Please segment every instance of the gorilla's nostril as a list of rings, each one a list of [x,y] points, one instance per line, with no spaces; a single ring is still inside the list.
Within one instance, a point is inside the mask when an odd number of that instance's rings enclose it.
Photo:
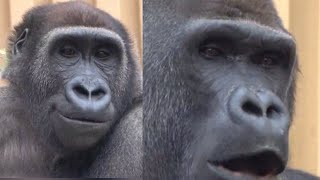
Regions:
[[[92,94],[92,98],[99,99],[105,96],[106,94],[106,92],[102,89],[98,88],[100,89],[97,89],[93,91],[92,90],[91,96]]]
[[[72,105],[78,110],[85,112],[92,116],[99,116],[99,112],[104,113],[107,109],[111,101],[111,92],[107,83],[101,79],[94,80],[94,77],[88,76],[85,77],[84,76],[85,81],[81,82],[84,77],[79,76],[81,77],[76,77],[66,84],[65,94],[67,99],[70,103]]]
[[[266,113],[267,117],[271,119],[272,118],[278,117],[277,116],[281,113],[279,108],[273,105],[271,105],[271,106],[267,108],[267,112]]]
[[[250,114],[254,115],[255,116],[263,116],[263,113],[261,108],[253,103],[249,101],[245,102],[242,106],[242,110],[247,113]]]
[[[76,85],[73,89],[73,90],[77,95],[78,96],[83,98],[87,98],[89,97],[89,93],[87,89],[84,87],[80,85]]]

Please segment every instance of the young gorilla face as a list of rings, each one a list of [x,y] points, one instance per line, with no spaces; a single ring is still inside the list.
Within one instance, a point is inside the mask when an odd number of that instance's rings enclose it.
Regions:
[[[124,45],[121,38],[115,32],[100,28],[76,27],[68,27],[64,28],[56,28],[48,32],[41,41],[38,56],[43,58],[39,63],[47,63],[50,67],[50,74],[60,81],[62,85],[57,94],[54,94],[48,99],[50,108],[49,119],[53,124],[55,133],[65,147],[77,150],[82,149],[86,149],[96,144],[99,139],[106,134],[115,121],[117,114],[112,99],[112,89],[116,88],[110,85],[110,81],[115,78],[124,57]],[[27,39],[28,35],[28,29],[26,29],[17,41],[14,51],[18,56],[21,47]]]
[[[96,28],[76,27],[78,28],[61,28],[55,29],[46,35],[47,42],[48,51],[44,50],[49,55],[48,60],[52,62],[53,72],[56,72],[56,76],[61,79],[64,85],[62,93],[52,97],[52,111],[50,116],[53,122],[55,132],[62,143],[67,147],[78,149],[85,149],[95,144],[109,129],[115,121],[117,111],[114,108],[111,89],[109,81],[113,79],[117,72],[124,53],[124,46],[120,37],[116,34],[108,30]]]
[[[214,179],[254,179],[261,178],[272,179],[285,169],[288,157],[288,132],[291,120],[296,59],[295,44],[292,38],[283,28],[271,1],[238,1],[234,0],[224,1],[157,1],[150,0],[144,3],[144,29],[145,39],[144,44],[146,48],[144,58],[144,119],[145,157],[144,161],[146,178],[162,177],[164,179]],[[160,161],[156,161],[158,156],[165,158]],[[147,9],[157,9],[155,13]],[[156,19],[154,13],[162,18]]]
[[[93,146],[105,135],[131,104],[135,94],[135,62],[128,62],[131,57],[130,42],[122,25],[106,13],[80,2],[64,3],[38,7],[26,14],[24,21],[16,29],[11,46],[7,49],[12,50],[9,55],[12,61],[4,74],[22,97],[24,103],[30,108],[31,122],[38,132],[52,144],[71,150],[84,150]],[[62,15],[56,18],[51,18],[60,13],[68,14],[67,19]],[[129,42],[124,44],[124,39]],[[129,63],[132,69],[128,69]],[[39,29],[39,24],[43,25]]]
[[[3,156],[0,165],[0,175],[6,177],[85,177],[101,177],[119,175],[126,177],[137,176],[141,173],[140,162],[142,148],[141,141],[142,112],[140,106],[142,99],[141,74],[137,57],[133,53],[132,42],[124,27],[121,23],[105,12],[80,1],[69,2],[38,6],[28,11],[24,16],[22,22],[15,27],[9,39],[9,44],[7,49],[9,64],[3,75],[11,84],[0,92],[0,126],[5,130],[0,132],[1,145],[0,152]]]

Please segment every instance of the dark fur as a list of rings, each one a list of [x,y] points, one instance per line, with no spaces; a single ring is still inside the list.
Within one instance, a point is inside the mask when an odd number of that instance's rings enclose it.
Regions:
[[[280,175],[280,177],[284,180],[319,180],[320,178],[304,172],[299,170],[288,169],[284,171],[285,172]]]
[[[87,177],[103,177],[107,178],[118,177],[124,178],[125,177],[140,177],[142,174],[142,154],[143,156],[142,136],[143,132],[142,131],[142,105],[141,103],[131,109],[131,111],[124,117],[121,120],[115,129],[113,134],[108,137],[109,140],[104,142],[104,144],[101,149],[101,151],[94,162],[91,166],[87,175]]]
[[[50,110],[49,103],[49,99],[56,94],[60,92],[63,85],[61,80],[58,75],[53,72],[49,62],[37,59],[39,41],[51,30],[58,27],[70,27],[75,26],[98,27],[113,31],[119,35],[125,43],[125,53],[128,58],[128,63],[126,68],[122,71],[117,72],[122,79],[115,79],[111,80],[109,85],[114,97],[113,99],[117,112],[117,122],[121,122],[121,118],[129,112],[141,99],[141,77],[139,63],[132,50],[132,43],[125,29],[120,22],[111,17],[109,14],[81,2],[69,2],[42,6],[34,8],[25,15],[22,22],[16,27],[9,40],[9,45],[7,49],[9,64],[4,73],[4,78],[8,79],[10,83],[7,91],[1,95],[0,110],[1,114],[0,121],[1,130],[0,137],[0,153],[6,153],[1,156],[0,169],[1,176],[21,176],[70,177],[76,177],[86,174],[91,162],[95,160],[98,151],[100,151],[100,158],[109,158],[107,151],[111,151],[113,147],[105,144],[98,145],[99,148],[94,148],[81,152],[68,152],[57,142],[57,138],[53,131],[51,122],[49,122],[47,117]],[[21,55],[17,57],[12,54],[13,47],[20,35],[27,27],[30,33],[27,40],[23,45]],[[95,175],[104,170],[104,163],[96,171]],[[130,129],[121,125],[116,124],[115,129],[119,128]],[[120,144],[119,147],[126,148],[134,148],[128,145],[126,147]],[[121,139],[121,135],[111,135],[116,138]],[[140,119],[135,119],[134,122],[141,122],[141,116]],[[108,141],[108,136],[102,142]],[[111,132],[117,134],[117,130]],[[129,173],[125,175],[137,175]]]
[[[46,159],[50,159],[49,155],[49,151],[45,152],[43,150],[42,144],[38,140],[32,128],[28,122],[29,118],[28,113],[24,107],[23,108],[18,99],[14,97],[13,93],[10,93],[9,88],[0,88],[0,99],[1,125],[2,129],[0,138],[1,146],[0,151],[2,155],[1,157],[0,170],[0,177],[6,177],[9,175],[12,177],[19,177],[27,175],[31,175],[36,174],[40,176],[47,174],[49,172],[49,168],[45,162]]]
[[[184,33],[189,30],[188,23],[201,19],[210,20],[214,19],[242,20],[256,23],[289,34],[284,28],[271,0],[205,0],[201,1],[191,0],[182,1],[178,0],[149,0],[144,2],[144,125],[144,146],[143,171],[145,179],[193,179],[192,164],[198,149],[202,146],[203,151],[212,144],[221,144],[220,148],[227,151],[229,147],[224,147],[223,144],[233,137],[233,129],[225,129],[213,126],[218,137],[211,137],[210,142],[198,143],[204,140],[197,135],[206,132],[206,128],[219,119],[223,111],[219,111],[219,102],[225,102],[223,98],[229,95],[224,93],[227,89],[217,89],[232,82],[236,84],[238,82],[231,79],[222,79],[230,73],[226,73],[221,79],[212,79],[211,75],[229,71],[219,69],[215,72],[208,74],[206,81],[213,84],[204,87],[199,84],[203,79],[192,79],[188,73],[193,71],[192,65],[188,64],[188,58],[191,53],[187,51],[185,47],[180,47],[185,44]],[[283,94],[276,92],[281,97],[289,111],[291,117],[293,113],[296,67],[294,66],[292,77],[294,81],[288,85],[278,82],[276,88],[284,89],[290,86],[289,91],[285,100]],[[211,118],[214,122],[203,122],[209,110],[215,113]],[[213,95],[214,101],[207,111],[208,101]],[[207,90],[212,88],[216,88],[211,95]],[[245,136],[238,139],[250,138],[249,132]],[[214,154],[218,157],[225,152],[221,150],[221,154]],[[237,148],[237,140],[233,145]]]

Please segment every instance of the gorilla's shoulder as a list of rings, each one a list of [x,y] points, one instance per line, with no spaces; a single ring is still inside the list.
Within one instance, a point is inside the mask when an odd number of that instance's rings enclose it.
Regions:
[[[7,97],[8,95],[8,91],[9,93],[8,88],[9,87],[4,86],[6,87],[0,87],[0,98]]]
[[[2,106],[9,103],[12,104],[17,103],[18,99],[14,94],[10,88],[9,86],[3,86],[5,87],[0,87],[0,106]]]
[[[283,180],[320,180],[320,178],[315,176],[299,170],[292,169],[289,169],[285,170],[283,174],[281,176]]]

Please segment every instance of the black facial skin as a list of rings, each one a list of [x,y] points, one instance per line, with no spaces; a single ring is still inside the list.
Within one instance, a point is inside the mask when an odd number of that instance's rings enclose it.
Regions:
[[[199,100],[193,102],[204,106],[203,112],[199,113],[197,120],[193,120],[195,130],[191,133],[195,136],[194,142],[195,146],[192,162],[193,167],[189,169],[191,174],[195,174],[198,179],[225,177],[223,178],[233,178],[233,174],[224,170],[219,171],[218,167],[221,166],[234,172],[240,172],[256,176],[270,176],[281,172],[284,168],[287,161],[287,154],[288,130],[290,121],[288,110],[278,97],[284,97],[290,77],[291,70],[295,60],[295,47],[292,38],[282,33],[274,32],[269,28],[246,22],[236,22],[225,20],[211,20],[206,21],[198,21],[191,25],[184,36],[187,41],[182,44],[189,53],[184,58],[189,70],[185,76],[189,78],[186,84],[193,93],[199,94]],[[233,132],[229,134],[218,135],[222,132]],[[209,143],[214,137],[216,142]],[[277,48],[272,47],[277,42]],[[284,86],[278,86],[274,84],[283,84]]]
[[[0,173],[2,177],[82,177],[89,169],[97,173],[106,168],[108,161],[101,165],[98,169],[89,168],[100,152],[101,162],[110,157],[104,152],[116,150],[120,152],[124,149],[140,149],[140,147],[131,147],[123,142],[108,144],[109,138],[124,139],[119,133],[119,127],[123,131],[132,125],[127,114],[136,106],[137,99],[141,99],[141,75],[139,71],[138,62],[132,51],[131,42],[122,24],[106,13],[82,2],[70,2],[36,7],[28,12],[24,17],[22,23],[15,28],[9,40],[8,52],[9,64],[4,73],[4,78],[9,79],[10,85],[0,96],[0,126],[7,130],[0,134],[0,142],[7,145],[0,147],[0,152],[6,154],[0,164]],[[120,160],[133,164],[133,159],[125,159],[121,154],[117,154]],[[124,116],[126,121],[125,125],[117,126]],[[116,174],[120,166],[107,172]],[[133,121],[142,121],[142,117],[136,116],[140,118]],[[116,161],[112,164],[117,165],[121,163]],[[135,131],[140,131],[138,126]],[[136,139],[132,139],[133,145]],[[115,145],[114,149],[109,145]]]
[[[115,91],[115,87],[112,87],[109,82],[116,77],[123,59],[126,61],[127,56],[123,56],[124,52],[124,45],[121,38],[113,32],[97,28],[78,27],[74,28],[57,28],[47,34],[40,43],[44,47],[39,47],[38,57],[46,58],[47,64],[50,68],[50,72],[47,72],[63,85],[57,94],[53,94],[48,99],[48,121],[52,122],[55,135],[65,148],[72,150],[84,150],[89,148],[96,144],[108,131],[118,117],[117,110],[112,100],[112,90]],[[14,56],[21,56],[22,45],[20,49],[18,44],[22,44],[27,40],[26,36],[20,36],[14,47]],[[26,29],[23,33],[27,33]]]
[[[295,42],[291,36],[284,28],[271,0],[263,0],[242,1],[236,0],[205,0],[201,1],[189,0],[184,1],[174,0],[166,0],[162,1],[150,0],[144,2],[144,136],[144,157],[143,162],[145,179],[204,179],[226,180],[275,179],[285,169],[288,158],[288,133],[292,118],[294,98],[295,78],[297,68]],[[282,176],[286,178],[291,176]]]
[[[108,82],[115,77],[116,73],[119,69],[124,48],[120,37],[117,37],[114,33],[106,31],[102,29],[95,29],[76,27],[78,28],[62,29],[55,30],[48,38],[50,46],[48,51],[51,64],[57,77],[62,80],[65,85],[63,93],[52,97],[52,111],[50,115],[54,125],[54,129],[59,139],[65,147],[69,147],[76,150],[91,147],[108,131],[115,121],[117,111],[113,105],[112,96],[112,92]]]

